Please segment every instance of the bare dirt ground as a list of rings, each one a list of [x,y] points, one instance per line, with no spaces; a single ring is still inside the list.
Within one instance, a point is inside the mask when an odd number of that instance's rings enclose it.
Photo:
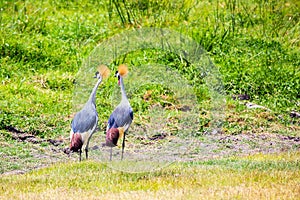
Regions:
[[[178,142],[171,136],[163,136],[149,139],[139,138],[129,135],[126,140],[125,156],[133,161],[138,160],[145,160],[149,161],[158,160],[162,160],[171,162],[176,161],[200,161],[217,158],[223,158],[233,156],[237,156],[248,155],[258,153],[272,153],[288,151],[300,151],[300,137],[292,136],[284,136],[279,134],[269,133],[248,133],[233,135],[219,133],[214,134],[203,134],[200,138],[188,141],[186,141],[186,146],[182,140],[176,151],[176,145],[169,145]],[[32,135],[11,130],[13,138],[20,143],[24,143],[30,152],[30,156],[23,159],[16,156],[6,157],[1,157],[11,164],[18,165],[18,169],[13,170],[9,169],[4,171],[3,175],[24,173],[39,168],[48,166],[54,163],[63,162],[78,162],[78,156],[76,153],[68,154],[68,147],[69,143],[68,139],[53,139],[45,140],[37,138]],[[101,131],[92,136],[95,138],[90,147],[90,159],[104,162],[108,161],[109,150],[101,144],[105,136]],[[120,155],[120,148],[114,149],[114,157]],[[164,149],[165,144],[169,144]],[[45,143],[49,145],[40,145]],[[137,145],[137,140],[140,140]]]

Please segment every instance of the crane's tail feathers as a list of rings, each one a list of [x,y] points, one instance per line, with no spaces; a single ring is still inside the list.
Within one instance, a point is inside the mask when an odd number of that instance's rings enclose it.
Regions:
[[[118,68],[118,70],[119,74],[123,77],[124,76],[128,73],[128,69],[127,65],[123,64],[121,64]]]
[[[98,70],[103,79],[108,77],[110,75],[110,71],[106,65],[100,65],[98,68]]]

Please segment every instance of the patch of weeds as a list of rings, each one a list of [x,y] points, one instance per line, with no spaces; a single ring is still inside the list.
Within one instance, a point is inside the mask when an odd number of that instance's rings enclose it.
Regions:
[[[163,107],[163,108],[170,107],[177,103],[173,96],[175,94],[169,89],[165,86],[160,84],[144,84],[137,89],[134,94],[130,94],[132,95],[131,102],[132,106],[136,112],[144,112],[149,109],[150,106],[159,105]]]
[[[41,148],[42,147],[46,147],[49,146],[49,143],[47,142],[44,142],[40,143]]]

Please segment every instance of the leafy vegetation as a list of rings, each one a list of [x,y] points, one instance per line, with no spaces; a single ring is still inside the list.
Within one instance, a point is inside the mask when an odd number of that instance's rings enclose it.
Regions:
[[[59,2],[46,1],[37,3],[32,1],[1,1],[1,8],[1,88],[1,119],[0,124],[1,130],[6,130],[9,125],[25,132],[31,132],[42,137],[60,135],[67,132],[71,110],[72,91],[76,73],[81,65],[82,61],[97,44],[116,33],[127,29],[152,26],[159,27],[167,27],[184,33],[200,43],[208,52],[222,74],[224,86],[228,94],[249,94],[252,101],[261,103],[276,112],[283,113],[298,109],[300,85],[299,58],[299,16],[297,1],[277,2],[253,1],[203,2],[157,1],[143,1],[122,2],[114,1],[91,2],[87,1],[77,2]],[[129,55],[132,65],[143,62],[161,62],[166,65],[172,66],[183,66],[177,58],[168,54],[156,54],[151,52],[144,54],[142,58]],[[178,69],[188,76],[190,72],[184,66]],[[209,98],[205,90],[199,93],[206,96],[204,100]],[[107,96],[99,96],[99,103]],[[107,119],[105,114],[101,120]]]

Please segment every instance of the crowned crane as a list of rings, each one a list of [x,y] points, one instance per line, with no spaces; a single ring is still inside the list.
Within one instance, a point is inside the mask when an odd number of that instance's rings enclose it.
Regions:
[[[97,126],[98,120],[98,112],[97,114],[95,99],[96,101],[96,92],[98,87],[104,78],[108,76],[109,72],[109,70],[106,66],[102,65],[101,65],[96,73],[94,78],[97,78],[98,80],[93,89],[88,100],[82,109],[77,113],[75,115],[73,119],[71,124],[70,139],[70,152],[79,152],[79,161],[81,161],[82,147],[84,144],[85,146],[86,159],[88,159],[88,148],[91,137],[93,134]]]
[[[133,111],[127,98],[124,85],[123,78],[128,72],[128,69],[126,65],[121,65],[118,67],[118,71],[116,71],[115,75],[118,79],[118,85],[120,86],[121,90],[122,98],[121,96],[121,101],[119,104],[112,113],[109,118],[106,131],[106,146],[110,146],[111,147],[110,156],[110,161],[112,158],[112,148],[117,145],[117,142],[119,138],[123,139],[122,143],[122,147],[121,160],[123,159],[124,150],[125,146],[125,137],[128,129],[133,119]]]

